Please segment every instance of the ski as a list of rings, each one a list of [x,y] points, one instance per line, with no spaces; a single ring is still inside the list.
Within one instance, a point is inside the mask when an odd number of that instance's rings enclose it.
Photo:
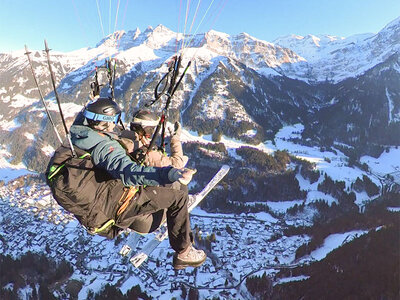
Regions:
[[[138,268],[151,254],[161,243],[164,240],[168,237],[168,232],[166,222],[165,222],[154,232],[155,236],[154,239],[150,240],[147,244],[143,246],[142,250],[131,257],[130,261],[135,268]],[[230,168],[228,165],[223,165],[220,169],[203,189],[203,190],[198,193],[189,196],[188,208],[189,214],[208,194],[225,176],[228,172]]]
[[[140,238],[141,234],[129,229],[127,232],[128,235],[127,240],[123,247],[121,249],[119,253],[123,256],[128,256],[133,249],[136,249],[137,246]]]

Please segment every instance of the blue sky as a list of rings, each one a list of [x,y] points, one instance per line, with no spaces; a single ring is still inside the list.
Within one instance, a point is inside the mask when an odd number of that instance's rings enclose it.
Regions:
[[[162,24],[175,31],[183,32],[186,8],[189,1],[190,6],[186,32],[188,32],[198,4],[199,8],[191,33],[195,32],[198,26],[200,33],[213,29],[233,35],[244,32],[262,40],[271,41],[278,37],[290,34],[306,35],[311,34],[328,34],[346,37],[358,33],[377,32],[391,21],[400,16],[400,0],[234,0],[0,0],[0,52],[6,52],[22,49],[26,43],[30,49],[43,49],[43,38],[46,38],[51,48],[60,51],[70,51],[89,46],[94,46],[106,35],[116,30],[132,30],[137,27],[143,31],[149,26],[155,26]],[[206,15],[204,13],[212,3]],[[200,24],[204,15],[204,21]]]

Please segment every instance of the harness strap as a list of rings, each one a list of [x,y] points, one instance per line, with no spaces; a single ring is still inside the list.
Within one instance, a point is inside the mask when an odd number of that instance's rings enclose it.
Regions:
[[[117,217],[125,211],[128,206],[134,198],[136,194],[139,189],[134,187],[128,187],[126,188],[125,188],[123,193],[119,201],[117,202],[121,205],[120,206],[117,212]],[[92,228],[87,228],[88,232],[91,234],[100,234],[104,232],[107,232],[110,228],[116,224],[116,221],[113,219],[111,219],[106,222],[100,227]]]
[[[123,213],[134,198],[137,193],[139,189],[135,187],[131,186],[129,188],[125,188],[124,192],[121,197],[119,201],[120,206],[117,212],[117,216],[121,215]]]
[[[58,166],[58,167],[54,165],[51,166],[49,171],[48,180],[50,180],[55,179],[52,177],[56,176],[65,165],[65,163],[62,164]],[[85,154],[79,157],[79,159],[82,159],[88,156],[90,156],[90,153],[85,153]]]
[[[115,225],[115,221],[114,219],[110,219],[100,227],[98,228],[92,228],[87,231],[91,234],[98,234],[104,232],[105,232],[110,228]]]

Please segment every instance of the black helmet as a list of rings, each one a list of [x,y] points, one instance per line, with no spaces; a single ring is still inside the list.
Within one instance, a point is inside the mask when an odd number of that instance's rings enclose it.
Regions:
[[[158,124],[160,119],[155,113],[145,110],[139,110],[133,114],[133,119],[131,123],[130,124],[130,128],[131,130],[143,135],[150,135],[153,133],[154,129]]]
[[[99,121],[112,122],[116,123],[119,121],[121,114],[121,110],[117,103],[110,98],[105,98],[100,97],[100,98],[95,99],[88,103],[85,108],[83,114],[87,119],[94,121]]]

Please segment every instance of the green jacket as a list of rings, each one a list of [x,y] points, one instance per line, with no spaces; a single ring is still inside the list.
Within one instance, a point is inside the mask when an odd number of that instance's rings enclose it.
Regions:
[[[95,166],[108,172],[114,179],[121,179],[125,186],[133,186],[142,185],[155,186],[173,183],[168,178],[168,173],[171,167],[162,168],[141,166],[136,163],[127,155],[126,151],[115,138],[112,133],[106,133],[94,130],[87,126],[83,125],[72,125],[70,129],[71,139],[73,144],[81,149],[90,153],[93,163]]]

